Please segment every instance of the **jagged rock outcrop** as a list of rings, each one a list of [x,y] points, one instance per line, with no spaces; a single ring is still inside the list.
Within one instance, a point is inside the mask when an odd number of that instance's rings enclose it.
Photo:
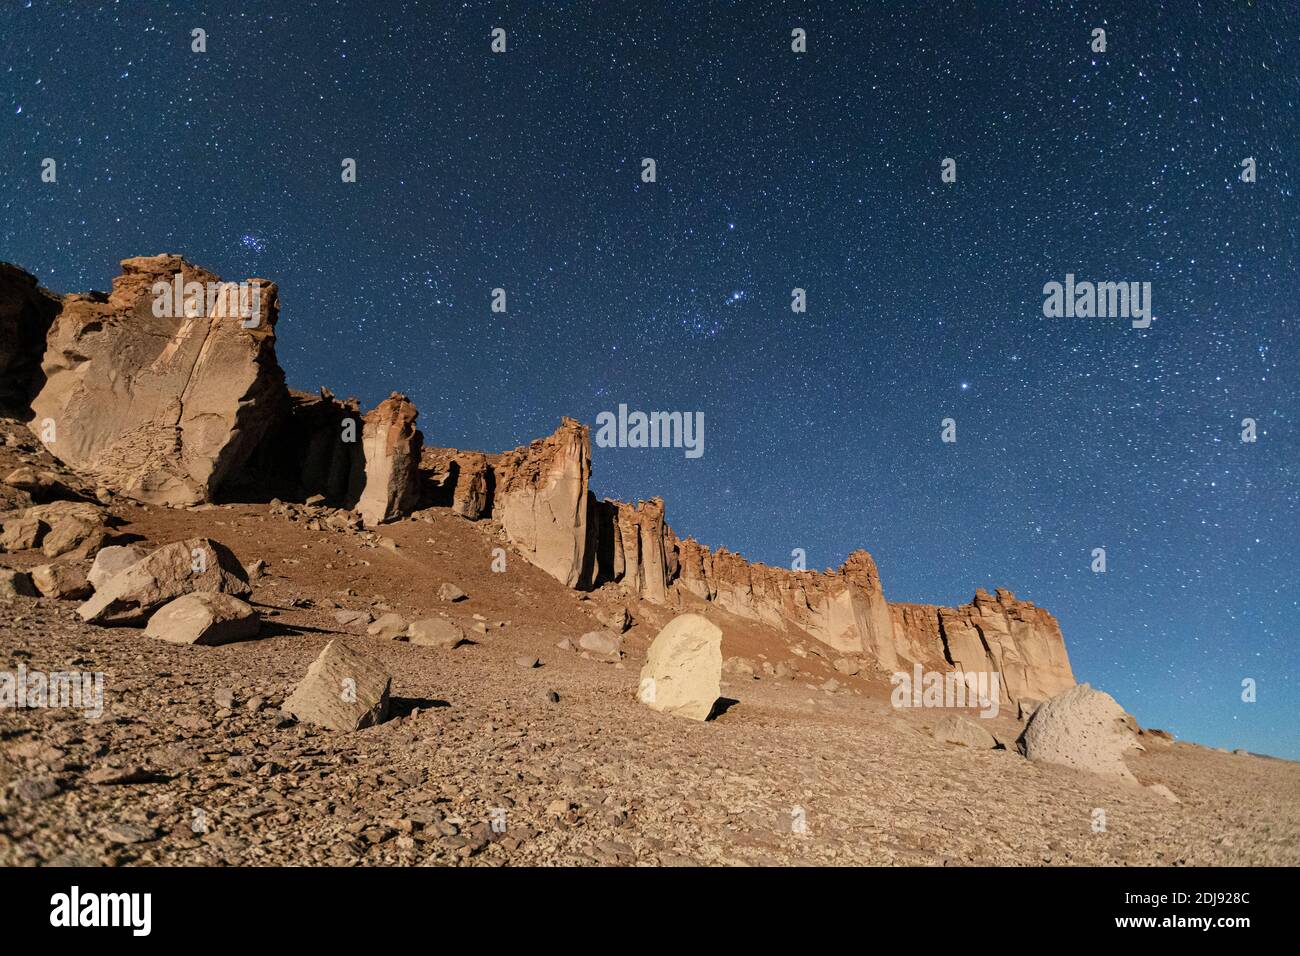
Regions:
[[[501,455],[496,467],[494,516],[499,519],[510,542],[531,562],[567,586],[577,587],[589,578],[591,565],[588,535],[588,482],[590,474],[590,437],[588,427],[568,417],[553,434]]]
[[[420,499],[419,470],[422,435],[415,427],[417,408],[403,395],[395,392],[364,417],[362,434],[364,481],[360,497],[355,507],[368,525],[378,524],[408,512],[416,507]]]
[[[1009,591],[998,588],[995,597],[980,589],[972,602],[955,609],[942,608],[939,612],[947,656],[955,668],[965,671],[995,670],[1000,672],[1003,698],[1009,701],[1046,700],[1075,685],[1059,624],[1051,614],[1027,601],[1020,601]]]
[[[40,287],[36,277],[12,264],[0,262],[0,416],[13,417],[25,420],[31,417],[30,403],[44,383],[41,367],[45,351],[47,334],[62,305],[60,298]]]
[[[900,656],[928,667],[948,666],[966,673],[998,673],[1001,702],[1018,703],[1044,700],[1076,685],[1058,622],[1051,614],[1027,601],[1018,600],[1009,590],[997,589],[994,597],[980,588],[971,603],[955,608],[908,604],[891,605],[895,638]],[[941,662],[936,662],[933,651],[942,649]]]
[[[633,504],[609,500],[600,502],[593,515],[595,563],[597,582],[605,580],[622,582],[632,593],[652,603],[663,604],[669,601],[669,586],[676,573],[675,553],[670,549],[664,517],[664,502],[660,497]]]
[[[50,329],[41,368],[46,380],[32,402],[32,429],[58,459],[112,489],[155,504],[190,505],[210,500],[226,479],[239,469],[283,410],[284,376],[273,354],[279,295],[275,284],[258,279],[248,280],[247,315],[242,314],[239,295],[232,285],[191,309],[192,297],[158,310],[160,289],[193,282],[215,291],[219,278],[173,254],[125,259],[109,294],[68,295]],[[52,437],[44,423],[53,423]]]
[[[491,513],[495,476],[492,459],[482,452],[440,448],[424,448],[421,461],[421,470],[425,477],[427,503],[434,506],[449,507],[454,513],[471,520],[477,520]]]
[[[760,621],[781,630],[796,628],[841,652],[871,654],[882,667],[893,670],[898,664],[891,620],[876,565],[868,553],[860,550],[851,554],[837,571],[815,572],[795,571],[753,563],[722,547],[715,553],[689,538],[680,543],[680,584],[685,590],[743,618]]]

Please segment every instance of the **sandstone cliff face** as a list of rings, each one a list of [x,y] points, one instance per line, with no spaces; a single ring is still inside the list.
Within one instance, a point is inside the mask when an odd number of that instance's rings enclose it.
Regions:
[[[956,668],[969,671],[994,669],[1001,673],[1002,692],[1005,701],[1046,700],[1075,685],[1059,624],[1051,614],[1029,602],[1019,600],[1009,591],[998,588],[992,597],[980,589],[971,603],[955,609],[941,608],[939,614],[948,658]]]
[[[279,296],[275,284],[253,279],[260,293],[257,314],[244,321],[238,311],[238,300],[225,295],[195,316],[155,316],[155,282],[171,283],[178,272],[185,282],[218,283],[217,277],[172,254],[124,260],[110,294],[69,295],[49,332],[42,368],[46,381],[32,402],[34,432],[42,437],[44,420],[53,421],[55,438],[46,447],[66,464],[119,492],[156,504],[189,505],[210,500],[216,490],[238,471],[282,411],[285,398],[284,378],[273,353]]]
[[[39,287],[36,277],[9,263],[0,263],[0,415],[26,420],[30,415],[30,403],[44,383],[41,367],[48,330],[62,306],[61,299]]]
[[[855,551],[837,571],[820,573],[792,571],[749,562],[724,548],[715,553],[689,538],[680,544],[680,584],[683,589],[741,617],[760,621],[781,630],[798,629],[841,652],[870,654],[887,670],[897,665],[892,626],[879,575],[871,556],[865,551]]]
[[[372,526],[428,505],[448,507],[470,520],[493,517],[524,558],[571,588],[592,588],[611,582],[642,601],[675,607],[699,600],[799,638],[808,636],[846,655],[870,657],[884,671],[913,667],[999,672],[1004,702],[1044,701],[1075,684],[1059,626],[1049,613],[1001,589],[957,608],[887,603],[875,562],[866,551],[856,551],[835,571],[809,572],[762,566],[722,547],[715,551],[672,532],[661,497],[630,503],[599,499],[590,491],[591,455],[588,427],[566,417],[554,434],[500,455],[424,447],[414,404],[397,392],[362,418],[356,399],[340,402],[324,388],[317,396],[287,390],[274,356],[278,296],[275,285],[256,279],[256,314],[237,313],[238,300],[219,297],[201,312],[155,315],[156,282],[217,284],[217,277],[173,255],[126,259],[110,294],[71,295],[61,300],[41,290],[32,275],[0,264],[0,412],[35,418],[29,426],[42,437],[47,419],[56,427],[49,450],[76,470],[117,491],[155,503],[189,505],[211,500],[219,493],[303,499],[316,495],[357,511]]]
[[[588,482],[590,474],[590,435],[586,426],[565,417],[556,433],[501,455],[495,469],[495,500],[493,513],[500,521],[509,540],[520,550],[524,557],[569,587],[578,587],[590,573],[592,562],[588,532]]]
[[[941,661],[952,668],[970,673],[999,672],[1003,702],[1043,701],[1073,686],[1075,682],[1058,622],[1050,613],[999,588],[993,597],[981,588],[971,603],[954,608],[909,604],[891,606],[896,640],[901,655],[931,667],[935,666],[934,650],[942,649]]]

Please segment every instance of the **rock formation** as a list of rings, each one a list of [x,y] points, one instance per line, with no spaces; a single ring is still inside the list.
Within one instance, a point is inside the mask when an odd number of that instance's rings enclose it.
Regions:
[[[337,639],[327,644],[283,706],[284,711],[300,720],[332,730],[343,731],[359,730],[380,723],[387,717],[391,676],[382,664],[350,648]]]
[[[424,474],[426,487],[425,501],[431,505],[451,508],[452,512],[470,520],[477,520],[491,513],[495,473],[490,456],[481,452],[439,448],[425,448],[421,459],[421,470]]]
[[[11,264],[0,262],[0,414],[25,420],[31,417],[30,404],[44,383],[41,368],[49,329],[62,306],[60,298],[41,288],[33,275]]]
[[[942,662],[965,673],[1000,673],[1000,693],[1002,702],[1042,701],[1075,685],[1058,622],[1050,613],[999,588],[993,597],[980,588],[972,602],[955,609],[920,605],[897,605],[893,610],[895,641],[902,656],[931,666],[934,662],[927,648],[942,648]]]
[[[42,366],[45,382],[32,402],[32,429],[61,461],[112,489],[155,504],[188,505],[210,500],[217,489],[242,465],[279,414],[284,395],[284,379],[273,353],[278,306],[276,285],[261,280],[249,280],[259,291],[256,315],[241,317],[237,295],[228,290],[194,315],[156,315],[157,289],[180,282],[217,286],[218,277],[172,254],[124,260],[110,294],[69,295],[50,329]]]
[[[145,629],[145,635],[173,643],[212,646],[256,637],[260,627],[258,616],[251,606],[230,594],[197,590],[174,599],[156,611],[150,619]]]
[[[872,667],[888,672],[910,667],[1000,674],[1000,697],[1024,713],[1074,684],[1059,625],[1049,613],[1001,589],[957,608],[887,603],[876,563],[866,551],[854,551],[837,570],[810,572],[767,566],[677,535],[667,523],[663,498],[626,502],[599,499],[590,489],[591,445],[588,427],[566,417],[553,434],[499,455],[424,446],[414,404],[397,392],[363,417],[357,400],[287,390],[274,353],[279,294],[269,281],[248,280],[246,301],[226,292],[207,299],[198,310],[174,291],[192,282],[221,293],[215,276],[173,254],[124,260],[111,292],[57,297],[41,290],[34,277],[12,266],[0,266],[0,412],[19,416],[73,472],[56,474],[26,467],[5,481],[0,545],[11,550],[43,546],[48,554],[90,558],[110,540],[92,506],[86,515],[69,509],[81,477],[145,501],[193,506],[218,498],[320,500],[360,515],[337,512],[328,522],[379,524],[427,506],[446,507],[470,520],[490,519],[525,559],[572,589],[614,588],[621,599],[685,609],[705,603],[797,638],[807,636],[836,651],[846,674]],[[94,619],[139,618],[141,609],[113,592],[125,569],[92,568]],[[168,288],[182,308],[173,315],[154,307]],[[625,608],[618,621],[604,622],[615,634],[629,626]]]
[[[587,427],[567,417],[554,434],[501,455],[497,465],[494,512],[511,543],[530,561],[570,588],[579,586],[590,569],[588,534],[588,481],[590,473],[590,437]]]
[[[375,525],[411,511],[419,502],[418,468],[423,435],[414,427],[417,413],[414,405],[403,395],[395,392],[363,419],[362,441],[365,478],[361,495],[355,507],[368,525]]]

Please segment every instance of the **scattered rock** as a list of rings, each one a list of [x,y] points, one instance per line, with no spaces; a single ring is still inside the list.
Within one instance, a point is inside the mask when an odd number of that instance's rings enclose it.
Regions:
[[[367,628],[367,634],[374,637],[389,640],[403,639],[408,627],[408,623],[404,617],[399,614],[390,612],[384,614]]]
[[[965,716],[953,714],[945,716],[938,721],[934,730],[934,736],[939,741],[968,747],[972,749],[995,749],[1000,745],[995,737],[973,720]]]
[[[43,540],[42,550],[45,555],[52,558],[71,553],[76,552],[78,557],[92,558],[104,545],[107,539],[107,532],[102,523],[75,516],[70,516],[54,522]]]
[[[309,668],[305,676],[281,708],[298,719],[330,730],[347,731],[362,729],[380,723],[387,717],[391,676],[380,663],[353,650],[338,640],[329,642]]]
[[[96,554],[90,570],[87,576],[90,584],[97,591],[102,590],[108,579],[148,556],[146,551],[134,545],[104,547]]]
[[[12,552],[35,548],[41,541],[47,529],[46,525],[36,517],[30,516],[8,518],[3,525],[3,531],[0,535],[0,549]]]
[[[854,676],[860,673],[861,669],[861,665],[859,661],[855,659],[842,657],[835,660],[833,664],[835,670],[847,676]]]
[[[411,644],[419,646],[438,647],[449,649],[454,648],[466,639],[461,627],[448,619],[435,617],[412,622],[408,630],[408,637]]]
[[[1175,804],[1181,804],[1181,801],[1169,788],[1162,784],[1156,783],[1148,786],[1147,789],[1154,793],[1159,795],[1168,801]]]
[[[28,573],[0,567],[0,598],[37,597],[38,593]]]
[[[519,657],[514,660],[518,666],[525,669],[534,669],[542,666],[541,659],[534,657]]]
[[[622,659],[621,641],[619,637],[612,633],[600,631],[594,631],[583,634],[579,639],[578,644],[579,648],[597,659],[608,661],[616,661]]]
[[[732,657],[725,660],[723,666],[723,671],[738,678],[745,679],[756,677],[754,665],[746,659],[737,657]]]
[[[158,839],[162,832],[158,828],[144,824],[125,822],[115,822],[104,827],[99,831],[105,838],[114,843],[130,845],[152,841]]]
[[[89,596],[92,589],[84,573],[74,565],[65,563],[42,565],[32,568],[30,574],[33,583],[43,596],[59,599],[83,599]]]
[[[373,621],[373,616],[369,611],[347,610],[339,610],[333,615],[336,622],[343,626],[361,626],[368,625]]]
[[[443,583],[439,589],[439,596],[441,600],[451,603],[457,602],[466,599],[468,596],[465,592],[455,585],[450,583]]]
[[[198,591],[183,595],[166,604],[152,615],[145,630],[145,635],[173,643],[212,646],[253,638],[259,633],[260,625],[259,617],[250,605],[232,595],[215,592]]]
[[[603,626],[616,634],[623,634],[631,625],[631,616],[625,607],[617,606],[608,611],[600,613],[596,616]]]
[[[196,591],[226,593],[242,598],[250,594],[251,590],[242,567],[231,551],[222,544],[207,538],[196,538],[170,544],[156,550],[140,561],[110,578],[102,589],[77,610],[84,621],[107,625],[139,623],[160,606],[184,594]]]

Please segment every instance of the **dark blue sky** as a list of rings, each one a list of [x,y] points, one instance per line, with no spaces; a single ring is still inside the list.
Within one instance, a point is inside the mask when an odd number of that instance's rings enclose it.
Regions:
[[[19,1],[0,12],[0,254],[62,292],[107,287],[121,257],[174,250],[230,279],[261,275],[281,284],[280,357],[292,385],[358,395],[368,407],[397,387],[414,397],[428,443],[499,450],[551,431],[564,413],[588,421],[617,406],[705,413],[706,455],[689,461],[677,450],[596,449],[595,490],[622,498],[662,494],[676,530],[777,565],[804,547],[813,566],[837,565],[856,546],[875,554],[889,599],[955,604],[980,587],[1006,586],[1059,616],[1077,676],[1109,691],[1142,721],[1202,742],[1300,757],[1300,525],[1298,175],[1300,132],[1300,8],[1293,3],[901,3],[423,4],[420,14],[371,3],[210,3],[200,12],[158,12],[150,5]],[[1042,285],[1073,272],[1082,279],[1151,282],[1155,321],[1143,331],[1120,319],[1044,319]],[[492,27],[507,29],[507,54],[488,51]],[[808,314],[789,310],[793,287],[808,289]],[[640,160],[655,157],[659,182],[640,183]],[[492,288],[507,289],[508,313],[489,312]],[[808,30],[808,53],[789,51],[794,26]],[[957,444],[939,442],[942,418],[957,420]],[[1092,548],[1107,548],[1108,573],[1090,571]],[[58,160],[58,183],[40,182],[40,161]],[[940,183],[942,158],[957,159],[958,182]],[[192,28],[208,31],[208,53],[190,52]],[[358,160],[358,182],[340,182],[342,158]],[[1258,421],[1259,441],[1240,442],[1242,418]],[[1258,182],[1237,179],[1246,156],[1257,160]],[[1245,677],[1258,680],[1258,703],[1240,701]],[[1092,28],[1107,29],[1107,52],[1090,51]]]

